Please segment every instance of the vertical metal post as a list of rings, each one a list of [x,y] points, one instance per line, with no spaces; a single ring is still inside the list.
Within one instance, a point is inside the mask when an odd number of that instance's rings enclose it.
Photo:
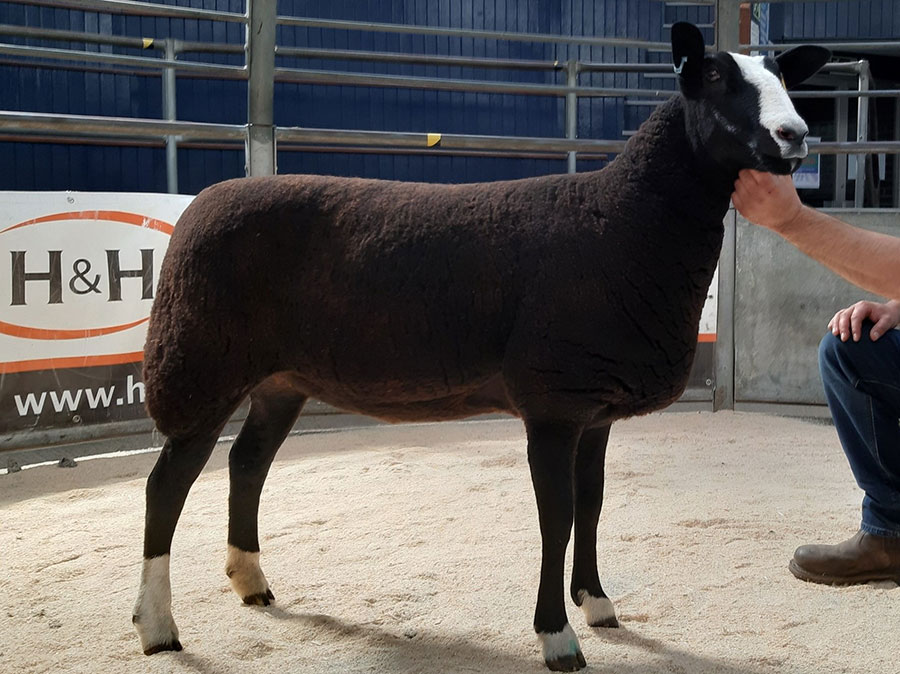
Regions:
[[[713,411],[735,408],[735,343],[734,324],[735,302],[736,250],[736,212],[730,208],[725,219],[725,233],[718,268],[717,332],[714,356],[715,388],[713,396]],[[715,38],[717,50],[737,52],[740,41],[740,0],[716,0]]]
[[[737,52],[740,42],[740,0],[715,0],[716,9],[715,30],[716,50]]]
[[[177,57],[176,41],[170,38],[164,40],[165,46],[164,54],[166,62],[173,65],[164,69],[163,76],[163,94],[162,98],[164,119],[172,121],[177,120],[176,107],[176,71],[174,67],[174,63]],[[178,194],[178,171],[177,148],[178,137],[171,135],[165,138],[166,160],[167,193]]]
[[[893,204],[894,208],[900,208],[900,153],[893,154]],[[900,140],[900,95],[894,99],[895,103],[894,124],[893,140]]]
[[[847,184],[848,155],[842,154],[835,154],[835,184],[834,207],[843,209],[846,205]],[[835,112],[836,142],[846,142],[848,135],[848,119],[849,103],[848,99],[841,97],[835,99]]]
[[[864,204],[865,186],[865,154],[855,154],[856,166],[856,176],[854,198],[854,208],[862,208]],[[857,142],[862,142],[868,140],[868,123],[869,97],[859,96],[857,106]],[[858,65],[859,80],[858,89],[861,93],[869,90],[870,74],[868,61],[862,60]]]
[[[571,92],[566,94],[565,101],[566,123],[566,139],[577,139],[577,119],[578,97],[576,93]],[[566,83],[567,87],[574,88],[578,86],[578,79],[579,65],[576,59],[569,59],[566,64]],[[577,173],[577,159],[575,150],[567,153],[567,173],[572,174]]]
[[[714,365],[715,385],[713,397],[713,410],[734,409],[735,403],[735,334],[734,325],[736,289],[736,228],[737,212],[731,207],[724,218],[724,237],[719,262],[718,272],[716,338],[714,354]]]
[[[246,57],[249,75],[248,88],[248,132],[246,146],[246,171],[249,176],[272,175],[276,172],[273,115],[274,87],[274,64],[276,21],[276,0],[247,0]]]

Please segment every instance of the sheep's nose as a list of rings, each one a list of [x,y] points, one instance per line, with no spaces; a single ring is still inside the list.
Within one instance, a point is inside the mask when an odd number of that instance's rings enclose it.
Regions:
[[[776,133],[780,139],[795,145],[801,145],[808,134],[808,129],[803,129],[787,126],[780,126],[776,131]]]
[[[783,158],[788,159],[802,159],[806,157],[808,153],[808,148],[805,140],[808,134],[808,129],[805,125],[801,126],[794,126],[782,125],[777,128],[775,133],[778,139],[787,145],[782,147],[781,152]]]

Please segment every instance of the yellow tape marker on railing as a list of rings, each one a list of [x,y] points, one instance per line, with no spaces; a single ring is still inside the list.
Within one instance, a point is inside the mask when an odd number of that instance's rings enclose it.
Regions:
[[[145,49],[147,49],[153,46],[154,40],[153,38],[143,38],[142,41],[144,50]]]
[[[439,133],[427,133],[427,147],[432,147],[439,146],[441,141],[442,135]]]

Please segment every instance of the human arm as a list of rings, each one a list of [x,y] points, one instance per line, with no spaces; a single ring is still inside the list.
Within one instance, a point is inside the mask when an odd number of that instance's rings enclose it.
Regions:
[[[855,227],[829,215],[806,206],[800,202],[790,176],[778,176],[751,170],[741,170],[732,199],[737,210],[750,221],[776,232],[801,251],[857,286],[887,298],[900,298],[900,238]]]
[[[833,334],[845,342],[852,336],[853,341],[858,342],[860,338],[862,322],[867,319],[874,323],[870,333],[870,340],[875,341],[888,331],[900,325],[900,301],[892,300],[886,303],[881,303],[869,301],[861,301],[837,312],[829,322],[828,327]]]

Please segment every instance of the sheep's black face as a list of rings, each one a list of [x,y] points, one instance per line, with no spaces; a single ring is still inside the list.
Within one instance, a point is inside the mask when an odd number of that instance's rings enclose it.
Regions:
[[[680,85],[686,101],[686,115],[691,141],[731,173],[747,167],[779,174],[787,174],[795,170],[807,153],[806,137],[808,128],[793,106],[786,89],[803,81],[816,72],[830,56],[829,50],[811,46],[800,47],[786,52],[775,59],[759,56],[754,57],[724,52],[706,56],[702,36],[697,28],[689,24],[679,23],[672,28],[673,59],[680,70]]]

